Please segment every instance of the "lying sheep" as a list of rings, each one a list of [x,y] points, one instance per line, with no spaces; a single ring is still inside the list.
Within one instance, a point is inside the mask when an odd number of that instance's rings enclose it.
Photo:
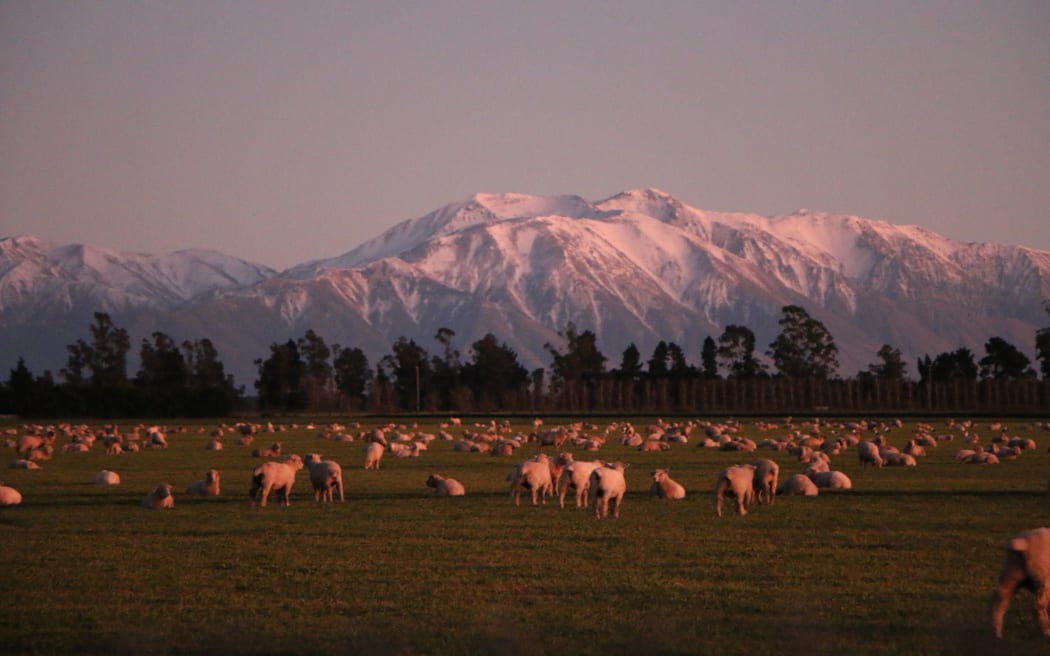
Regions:
[[[817,487],[809,477],[803,474],[795,474],[785,481],[785,482],[777,491],[777,495],[788,496],[817,496],[819,491]]]
[[[35,462],[31,460],[25,459],[18,459],[10,463],[9,467],[15,469],[23,469],[32,470],[41,469],[41,467]]]
[[[269,494],[273,491],[279,493],[284,506],[290,506],[290,493],[295,481],[295,475],[304,466],[300,457],[292,455],[284,462],[269,461],[262,464],[253,471],[251,488],[249,493],[254,505],[257,497],[261,497],[260,505],[265,508]]]
[[[830,471],[828,472],[821,472],[810,475],[810,478],[818,488],[839,489],[852,489],[852,483],[848,476],[839,471]]]
[[[282,449],[282,442],[273,442],[269,448],[259,449],[255,449],[250,453],[254,457],[280,457]]]
[[[590,476],[594,469],[602,465],[602,461],[575,461],[564,468],[558,482],[558,491],[561,508],[564,508],[566,494],[571,487],[576,493],[576,508],[586,507],[588,496],[588,491]]]
[[[219,470],[210,469],[206,474],[204,479],[194,481],[186,490],[186,495],[193,497],[206,497],[219,496],[220,492],[220,482],[221,478]]]
[[[169,509],[174,508],[174,499],[172,495],[172,486],[167,483],[161,483],[151,490],[143,499],[141,505],[146,508],[153,509]]]
[[[119,485],[121,481],[119,475],[115,472],[108,470],[101,470],[95,475],[93,480],[95,484],[111,486],[114,485]]]
[[[913,467],[917,466],[917,462],[914,456],[910,454],[897,452],[891,452],[884,455],[883,459],[886,466],[902,466]]]
[[[996,589],[996,601],[992,615],[994,632],[997,638],[1002,638],[1003,620],[1011,601],[1018,590],[1024,588],[1032,591],[1035,595],[1034,610],[1040,629],[1044,635],[1050,637],[1050,618],[1047,613],[1050,602],[1050,529],[1045,527],[1022,532],[1011,539],[1006,546],[1006,555]]]
[[[531,490],[532,505],[537,505],[539,500],[546,504],[546,497],[552,494],[553,488],[549,458],[545,453],[515,466],[505,479],[510,482],[510,490],[516,505],[520,505],[520,497],[523,490]]]
[[[613,518],[619,518],[623,498],[626,492],[626,485],[624,473],[628,465],[620,462],[605,463],[592,471],[588,485],[589,505],[594,508],[595,518],[600,519],[608,516],[610,512],[610,505]]]
[[[685,488],[679,483],[670,478],[669,469],[657,469],[652,471],[652,484],[650,488],[650,495],[663,499],[681,499],[685,498],[686,494]]]
[[[757,502],[761,504],[772,505],[778,484],[779,472],[779,466],[774,461],[767,459],[760,459],[752,462],[751,465],[755,467],[753,478],[753,486],[755,493]]]
[[[434,488],[436,496],[465,496],[465,487],[459,481],[436,474],[431,474],[427,479],[425,483],[427,487]]]
[[[331,461],[322,461],[320,454],[310,453],[304,459],[304,464],[308,469],[316,501],[334,502],[334,495],[337,490],[340,502],[345,501],[343,481],[341,467],[338,463]]]
[[[753,484],[755,467],[751,465],[739,465],[726,468],[719,475],[716,485],[716,512],[718,516],[722,516],[723,498],[728,495],[736,499],[738,514],[742,516],[747,514],[747,508],[754,503],[754,493]]]
[[[367,470],[379,470],[381,460],[385,451],[385,446],[377,441],[367,443],[362,450],[364,457],[363,467]]]
[[[9,506],[18,505],[22,502],[23,498],[20,492],[13,487],[7,486],[0,482],[0,506]]]

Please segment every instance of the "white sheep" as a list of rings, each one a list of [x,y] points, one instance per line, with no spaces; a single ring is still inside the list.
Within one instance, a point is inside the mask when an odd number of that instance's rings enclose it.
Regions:
[[[219,496],[220,491],[221,476],[219,470],[211,469],[207,471],[204,479],[194,481],[186,490],[186,495],[193,497],[204,497]]]
[[[1050,602],[1050,528],[1043,527],[1023,532],[1013,537],[1006,545],[1006,555],[996,589],[996,601],[992,614],[995,637],[1002,638],[1003,619],[1013,597],[1019,589],[1024,588],[1032,591],[1035,595],[1034,610],[1040,629],[1044,635],[1050,637],[1050,618],[1047,613]]]
[[[141,505],[146,508],[153,509],[169,509],[174,508],[174,498],[172,495],[172,486],[167,483],[160,483],[147,494],[143,499]]]
[[[783,496],[817,496],[819,491],[817,487],[809,477],[803,474],[795,474],[786,480],[784,484],[778,489],[777,494]]]
[[[343,480],[341,467],[338,463],[331,461],[322,461],[320,454],[310,453],[304,459],[304,464],[308,469],[316,501],[334,502],[334,495],[337,490],[340,502],[345,501]]]
[[[869,466],[880,467],[884,465],[884,460],[880,452],[879,445],[872,441],[862,441],[857,446],[859,461],[862,466]]]
[[[118,473],[108,470],[101,470],[95,475],[93,480],[95,484],[111,486],[120,484],[121,480]]]
[[[34,461],[26,459],[18,459],[11,462],[9,467],[15,469],[23,469],[32,470],[41,469],[41,467]]]
[[[13,487],[7,486],[0,482],[0,506],[11,506],[21,504],[23,498],[20,492]]]
[[[434,488],[436,496],[465,496],[465,488],[462,483],[452,478],[446,477],[436,474],[431,474],[427,479],[425,483],[427,487]]]
[[[774,461],[767,459],[760,459],[752,462],[751,465],[755,467],[753,478],[753,486],[756,496],[756,501],[761,504],[772,504],[775,496],[778,485],[779,473],[779,466]]]
[[[884,453],[883,459],[885,466],[902,466],[913,467],[917,466],[917,462],[914,456],[907,453],[894,452]]]
[[[652,471],[652,483],[650,489],[650,495],[663,499],[681,499],[685,498],[686,494],[685,488],[679,483],[670,478],[669,469],[657,469]]]
[[[558,491],[560,502],[560,507],[564,508],[566,494],[570,488],[576,491],[576,508],[585,508],[587,501],[590,476],[594,469],[602,465],[602,461],[574,461],[563,469],[558,481]]]
[[[385,451],[384,445],[377,441],[367,443],[362,450],[364,457],[363,467],[367,470],[379,470],[381,460]]]
[[[254,457],[280,457],[282,449],[282,442],[273,442],[270,447],[261,449],[258,448],[253,450],[251,454]]]
[[[530,490],[532,498],[532,504],[536,506],[541,499],[545,505],[547,496],[552,495],[553,487],[549,457],[545,454],[540,454],[515,466],[505,479],[510,482],[510,490],[516,505],[520,505],[520,497],[523,490]]]
[[[292,454],[285,462],[269,461],[259,466],[253,471],[250,495],[254,503],[257,497],[261,496],[260,505],[265,508],[269,494],[273,491],[279,493],[281,500],[285,506],[290,505],[290,494],[295,481],[295,475],[303,466],[302,459]]]
[[[619,518],[623,498],[626,492],[625,469],[630,465],[620,462],[606,463],[592,470],[588,486],[588,494],[589,504],[594,510],[595,518],[600,519],[606,517],[610,514],[610,505],[613,518]]]
[[[723,498],[728,495],[736,498],[738,515],[744,516],[747,512],[747,508],[754,502],[754,491],[753,484],[755,467],[751,465],[739,465],[726,468],[719,475],[716,485],[716,512],[718,516],[722,516]]]
[[[809,475],[810,478],[818,488],[839,489],[852,489],[852,483],[848,476],[840,471],[833,470],[828,472],[820,472]]]

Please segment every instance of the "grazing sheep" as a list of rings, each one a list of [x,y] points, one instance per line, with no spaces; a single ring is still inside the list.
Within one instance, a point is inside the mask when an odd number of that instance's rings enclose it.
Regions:
[[[1040,629],[1044,635],[1050,637],[1050,618],[1047,613],[1050,602],[1050,528],[1043,527],[1023,532],[1013,537],[1006,546],[1006,555],[996,589],[996,601],[993,611],[993,625],[996,637],[1001,638],[1004,618],[1013,597],[1019,589],[1024,588],[1032,591],[1035,595],[1034,610]]]
[[[629,465],[619,462],[607,463],[592,470],[588,486],[589,503],[594,509],[595,518],[600,519],[609,516],[611,504],[613,518],[619,518],[623,498],[626,492],[625,470]]]
[[[290,493],[295,481],[295,475],[303,466],[302,460],[297,456],[291,456],[284,462],[268,461],[257,467],[253,472],[250,496],[254,502],[261,496],[260,505],[265,508],[271,490],[279,493],[281,502],[286,506],[290,506]]]
[[[367,443],[362,450],[364,457],[363,467],[367,470],[379,470],[381,460],[385,451],[384,445],[377,441]]]
[[[269,448],[259,449],[254,449],[251,453],[252,456],[257,457],[280,457],[282,449],[282,442],[273,442]]]
[[[747,507],[753,504],[754,498],[753,484],[755,467],[751,465],[739,465],[726,468],[719,475],[716,485],[716,512],[718,516],[722,517],[722,510],[723,500],[726,495],[735,497],[737,505],[738,514],[742,516],[747,514]]]
[[[552,494],[553,488],[549,458],[546,454],[539,454],[530,460],[520,463],[507,475],[506,480],[511,483],[510,490],[516,505],[520,505],[520,497],[523,490],[531,490],[532,505],[537,505],[539,500],[546,504],[546,497]]]
[[[778,484],[779,472],[779,466],[774,461],[767,459],[760,459],[752,462],[751,465],[755,467],[753,479],[753,486],[756,496],[757,503],[768,505],[772,505]]]
[[[0,506],[11,506],[21,504],[23,498],[20,492],[13,487],[7,486],[0,482]]]
[[[220,496],[220,471],[211,468],[206,474],[204,479],[194,481],[186,490],[187,496],[196,497]]]
[[[685,489],[682,485],[670,478],[669,469],[657,469],[652,471],[652,476],[653,482],[650,488],[650,495],[663,499],[683,499],[686,495]]]
[[[576,508],[586,507],[590,477],[594,469],[602,465],[602,461],[574,461],[564,468],[558,482],[558,491],[560,502],[560,507],[564,508],[565,497],[570,487],[576,491]]]
[[[112,485],[119,485],[121,481],[119,475],[115,472],[108,470],[101,470],[94,476],[94,484],[111,486]]]
[[[857,446],[858,455],[861,466],[867,466],[882,467],[884,463],[883,457],[880,452],[879,445],[872,441],[862,441]]]
[[[144,498],[141,504],[144,507],[150,509],[169,509],[174,508],[174,498],[172,495],[172,486],[167,483],[161,483],[151,490]]]
[[[436,496],[465,496],[465,489],[461,482],[454,479],[435,474],[431,474],[427,479],[425,483],[427,487],[434,488]]]
[[[818,496],[818,488],[809,477],[803,474],[795,474],[786,480],[784,484],[778,489],[777,494],[783,496]]]
[[[310,453],[304,459],[304,463],[308,470],[316,501],[334,502],[334,493],[338,491],[340,502],[345,501],[341,466],[337,463],[332,461],[322,461],[320,454]]]
[[[827,472],[821,472],[810,475],[810,478],[818,488],[839,489],[852,489],[852,483],[848,476],[839,471],[831,471]]]

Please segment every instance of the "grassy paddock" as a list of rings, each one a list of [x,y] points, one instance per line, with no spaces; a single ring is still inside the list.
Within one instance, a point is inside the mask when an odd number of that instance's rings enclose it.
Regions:
[[[670,452],[642,453],[611,441],[597,454],[576,452],[578,461],[597,457],[628,462],[628,492],[620,519],[597,521],[581,510],[512,505],[505,477],[512,464],[532,455],[532,450],[509,457],[454,453],[449,442],[435,441],[420,458],[385,457],[380,472],[361,469],[360,443],[324,442],[315,430],[300,427],[278,435],[288,453],[320,452],[343,465],[348,501],[328,506],[314,503],[306,474],[300,471],[290,507],[252,508],[247,495],[251,470],[260,462],[228,438],[224,452],[205,451],[206,435],[193,431],[169,435],[170,448],[108,457],[98,445],[89,454],[57,454],[38,471],[4,470],[0,477],[24,493],[22,506],[0,509],[0,651],[5,653],[92,654],[751,654],[1046,654],[1050,643],[1039,634],[1031,613],[1031,595],[1023,592],[1007,615],[1004,641],[991,638],[989,603],[1005,540],[1021,530],[1050,524],[1047,487],[1049,435],[1028,422],[1005,420],[1012,434],[1036,439],[1039,449],[997,466],[960,465],[952,460],[960,442],[943,443],[914,468],[860,469],[854,450],[832,459],[832,466],[851,476],[855,489],[811,498],[782,498],[745,516],[715,517],[712,487],[722,467],[762,456],[779,462],[782,480],[804,467],[786,454],[762,450],[750,456],[676,444]],[[648,496],[649,471],[666,466],[689,493],[683,502],[659,501]],[[182,491],[211,467],[223,472],[221,497],[193,501]],[[423,482],[431,471],[456,477],[468,488],[465,498],[433,498]],[[138,505],[150,487],[164,480],[175,486],[176,509],[149,512]],[[118,471],[124,482],[114,489],[94,486],[91,476],[102,468]],[[915,424],[890,432],[890,443],[902,447]],[[772,435],[745,423],[743,432],[757,441]],[[420,423],[420,430],[436,432],[437,419]],[[527,433],[531,423],[524,419],[514,427]],[[990,439],[985,420],[977,431]]]

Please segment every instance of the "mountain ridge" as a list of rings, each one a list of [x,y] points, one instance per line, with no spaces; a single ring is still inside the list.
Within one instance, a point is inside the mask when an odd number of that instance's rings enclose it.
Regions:
[[[797,303],[826,325],[840,347],[840,375],[850,376],[873,360],[883,342],[901,349],[907,359],[966,346],[979,355],[986,339],[999,335],[1031,355],[1035,329],[1046,319],[1041,303],[1050,296],[1050,252],[1023,247],[955,241],[918,226],[905,226],[854,216],[801,210],[780,216],[698,210],[657,188],[630,190],[593,203],[572,195],[479,194],[401,223],[342,254],[277,271],[208,251],[188,250],[161,256],[126,254],[82,245],[63,248],[31,235],[0,240],[0,341],[33,326],[52,348],[71,333],[47,329],[45,319],[66,323],[90,318],[89,306],[114,313],[114,322],[143,331],[162,330],[177,339],[210,337],[241,385],[255,379],[251,363],[269,353],[269,346],[314,330],[330,343],[362,347],[374,365],[398,337],[413,339],[430,352],[438,328],[451,328],[466,359],[469,345],[490,331],[517,351],[529,368],[549,366],[545,343],[560,344],[559,332],[569,323],[594,331],[610,368],[618,365],[620,352],[632,342],[646,355],[660,339],[680,344],[695,364],[704,336],[718,337],[727,324],[748,325],[755,333],[760,354],[776,334],[782,306]],[[0,364],[24,355],[31,368],[46,360],[43,353],[19,353],[25,342],[0,346]],[[86,320],[57,351],[88,332]],[[58,367],[53,354],[46,367]]]

